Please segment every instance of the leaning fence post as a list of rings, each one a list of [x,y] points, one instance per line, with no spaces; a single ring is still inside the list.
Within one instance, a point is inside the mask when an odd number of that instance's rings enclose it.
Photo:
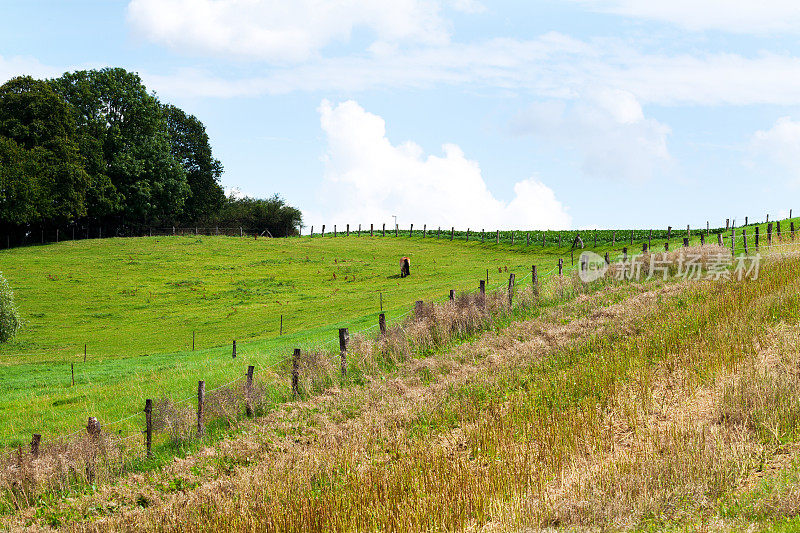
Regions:
[[[346,375],[347,369],[347,347],[349,340],[349,335],[348,328],[339,328],[339,342],[341,362],[341,375],[343,379]]]
[[[146,455],[148,458],[152,456],[152,450],[151,452],[152,442],[152,399],[146,399],[144,411],[145,415],[145,422],[146,426],[145,431],[145,435]]]
[[[39,452],[39,447],[41,439],[41,434],[33,434],[31,442],[31,454],[34,459],[38,458]]]
[[[511,273],[509,277],[508,288],[508,295],[509,307],[513,307],[513,297],[515,281],[515,274]]]
[[[534,295],[538,294],[538,282],[537,269],[536,265],[532,265],[532,291]]]
[[[293,353],[292,366],[292,392],[294,397],[299,397],[299,363],[301,350],[299,348],[295,348]]]
[[[385,314],[380,312],[379,317],[379,327],[381,335],[384,336],[386,335],[386,323]]]
[[[247,370],[246,387],[246,415],[249,417],[253,416],[252,402],[253,394],[253,381],[254,365],[249,365]]]
[[[198,381],[197,402],[198,400],[197,409],[197,437],[203,437],[205,430],[203,421],[204,415],[205,391],[205,381]]]

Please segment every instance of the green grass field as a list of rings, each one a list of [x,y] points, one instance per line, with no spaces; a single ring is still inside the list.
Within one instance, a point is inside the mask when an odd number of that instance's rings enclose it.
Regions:
[[[575,232],[564,232],[560,248],[557,232],[546,233],[547,246],[541,246],[541,234],[532,233],[530,246],[521,232],[512,246],[509,232],[502,233],[500,245],[488,236],[484,244],[476,234],[466,243],[463,231],[452,242],[444,231],[440,239],[405,233],[383,237],[351,236],[253,240],[247,237],[156,237],[72,241],[0,251],[0,270],[12,285],[26,326],[13,342],[0,346],[0,448],[28,442],[33,432],[43,433],[44,440],[80,429],[89,415],[109,422],[140,411],[145,397],[191,397],[198,379],[205,379],[210,389],[242,375],[247,365],[267,366],[286,357],[293,348],[326,343],[334,349],[337,327],[348,327],[354,332],[375,326],[382,304],[389,321],[407,312],[416,300],[446,298],[450,289],[473,290],[488,273],[489,287],[506,285],[510,271],[516,273],[518,286],[530,282],[530,265],[537,264],[542,276],[555,269],[559,257],[571,268],[570,244]],[[617,252],[627,244],[631,253],[640,250],[648,231],[635,230],[633,247],[627,239],[631,230],[601,231],[597,251]],[[412,258],[412,277],[400,279],[398,261],[403,254]],[[654,232],[653,248],[661,250],[665,239],[663,232]],[[686,232],[673,231],[671,248],[679,246]],[[230,344],[236,338],[239,357],[232,359]],[[583,232],[584,242],[593,249],[592,232]],[[71,385],[71,364],[75,373],[75,386]],[[766,242],[766,227],[761,228],[762,242]],[[691,243],[700,241],[695,231]],[[84,345],[89,353],[84,363]]]
[[[0,270],[12,285],[26,327],[13,342],[0,346],[1,373],[0,378],[0,443],[6,446],[28,441],[34,431],[50,437],[79,429],[89,415],[110,421],[140,410],[144,398],[166,395],[176,398],[190,395],[198,379],[206,379],[209,389],[241,375],[248,364],[268,365],[288,355],[293,347],[335,341],[338,326],[359,330],[376,325],[382,302],[389,320],[406,312],[416,300],[446,297],[449,289],[472,290],[489,270],[489,286],[507,283],[508,272],[515,272],[520,284],[528,280],[531,264],[539,264],[543,272],[554,268],[560,255],[570,258],[568,248],[485,244],[428,238],[350,236],[337,238],[259,239],[232,237],[175,237],[86,240],[0,251]],[[400,280],[398,261],[403,254],[412,257],[412,276]],[[231,360],[231,340],[237,339],[238,359]],[[72,387],[70,365],[74,363],[76,384]],[[83,363],[84,344],[88,346],[88,359]],[[281,314],[284,335],[279,335]],[[196,351],[191,352],[194,331]]]

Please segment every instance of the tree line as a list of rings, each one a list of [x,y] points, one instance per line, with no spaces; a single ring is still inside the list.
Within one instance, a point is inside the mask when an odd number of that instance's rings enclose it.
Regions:
[[[163,103],[145,87],[138,75],[120,68],[68,72],[58,78],[41,80],[26,76],[13,78],[0,87],[0,232],[27,235],[36,230],[76,225],[105,227],[105,235],[139,234],[147,226],[198,225],[241,226],[251,233],[269,231],[275,237],[295,234],[302,221],[302,213],[276,196],[266,199],[226,197],[220,181],[224,166],[214,157],[204,125],[195,117],[172,105]]]

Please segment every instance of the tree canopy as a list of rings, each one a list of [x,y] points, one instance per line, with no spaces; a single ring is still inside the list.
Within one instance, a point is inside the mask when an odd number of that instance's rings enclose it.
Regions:
[[[138,75],[119,67],[70,72],[52,80],[37,80],[27,76],[17,77],[0,86],[0,227],[13,228],[49,227],[84,221],[114,227],[123,232],[128,227],[212,222],[266,229],[281,235],[292,234],[300,223],[300,213],[276,197],[267,200],[226,198],[220,180],[224,167],[214,156],[204,125],[195,117],[172,105],[161,103],[155,95],[148,92]]]

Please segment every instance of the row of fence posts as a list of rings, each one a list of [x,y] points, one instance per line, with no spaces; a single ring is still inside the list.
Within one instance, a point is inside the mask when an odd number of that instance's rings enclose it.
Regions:
[[[87,425],[87,432],[93,445],[87,472],[90,483],[94,481],[95,473],[94,460],[100,435],[100,425],[96,417],[89,417]],[[204,415],[205,411],[205,380],[198,382],[197,395],[197,418],[196,433],[199,438],[205,435]],[[152,399],[146,399],[144,408],[145,420],[145,444],[147,457],[152,457],[152,443],[153,423],[152,419],[153,403]],[[346,377],[348,368],[347,357],[347,349],[350,337],[348,328],[339,328],[338,333],[340,356],[340,371],[342,378]],[[301,349],[295,348],[292,355],[291,378],[292,395],[296,398],[300,396],[299,382]],[[252,417],[254,412],[252,403],[253,381],[255,367],[251,365],[247,368],[245,391],[245,416]],[[30,446],[30,453],[36,459],[39,455],[42,434],[33,434]],[[532,290],[534,295],[539,294],[539,282],[537,266],[532,264],[531,271]],[[513,306],[513,297],[515,286],[515,273],[510,273],[508,283],[507,294],[509,306]],[[480,305],[485,306],[486,280],[480,278],[478,288]],[[381,336],[387,335],[386,316],[382,311],[378,316],[378,324]],[[417,319],[422,315],[425,301],[417,300],[414,309]],[[767,243],[772,244],[772,223],[767,224]],[[559,258],[557,264],[559,278],[563,276],[563,258]],[[453,289],[449,290],[449,301],[454,302],[457,291]],[[759,227],[755,227],[755,246],[759,247]],[[237,345],[234,339],[232,347],[232,357],[237,358]],[[580,264],[581,271],[587,268],[586,260],[582,256]],[[790,227],[791,237],[794,241],[795,229],[793,221]],[[683,247],[689,247],[689,237],[683,237]],[[647,252],[651,243],[643,243],[643,252]],[[718,245],[723,246],[722,234],[718,233]],[[627,260],[627,245],[623,250],[623,261]],[[604,258],[606,263],[610,264],[609,255],[607,251]],[[669,252],[669,242],[664,242],[664,250]],[[705,244],[705,235],[700,233],[701,244]],[[776,229],[779,239],[781,235],[779,222]],[[744,246],[747,251],[746,231],[744,232]]]
[[[95,479],[95,460],[101,433],[101,427],[97,417],[89,417],[86,429],[92,443],[89,462],[87,466],[87,478],[91,484]],[[205,381],[199,380],[197,390],[196,432],[197,438],[204,437],[206,429],[204,423],[206,396]],[[144,407],[145,423],[144,438],[147,457],[152,457],[153,429],[153,400],[147,398]],[[350,337],[348,328],[339,328],[338,333],[340,356],[340,371],[342,378],[346,377],[348,369],[347,352]],[[301,348],[295,348],[292,355],[291,378],[291,389],[294,397],[300,397],[299,383]],[[245,387],[245,412],[247,417],[252,417],[254,413],[252,404],[253,390],[254,366],[250,365],[247,369]],[[30,452],[34,459],[39,457],[42,434],[33,434],[30,446]],[[508,298],[509,306],[513,306],[513,296],[515,285],[515,274],[511,272],[508,282]],[[387,335],[386,316],[382,311],[378,316],[378,324],[381,336]],[[534,293],[538,294],[538,274],[536,265],[532,265],[531,280]],[[478,287],[481,305],[485,305],[486,280],[480,279]],[[421,299],[415,302],[415,315],[418,319],[422,315],[424,303]],[[237,358],[237,345],[235,339],[232,344],[232,357]],[[453,303],[457,292],[453,289],[449,290],[449,300]],[[559,275],[562,275],[563,260],[559,259]]]

